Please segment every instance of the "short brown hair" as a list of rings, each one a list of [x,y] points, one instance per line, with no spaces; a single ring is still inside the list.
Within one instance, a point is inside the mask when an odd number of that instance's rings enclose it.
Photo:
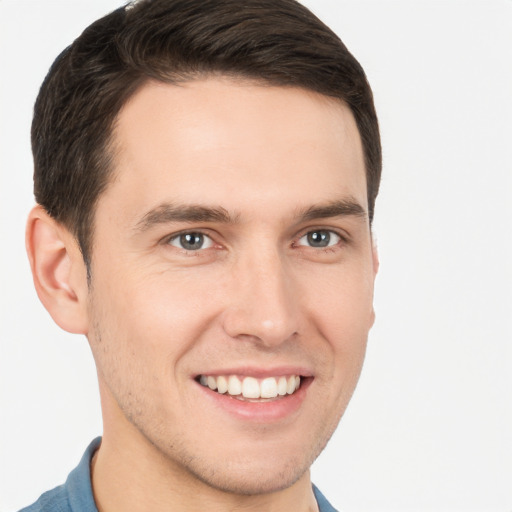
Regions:
[[[35,165],[34,186],[36,200],[52,216],[67,227],[77,239],[87,266],[90,260],[95,204],[108,183],[113,168],[111,147],[112,133],[118,113],[130,96],[150,79],[171,83],[188,81],[214,74],[253,79],[265,84],[305,88],[345,102],[353,113],[362,141],[365,162],[370,224],[372,220],[381,174],[381,149],[379,131],[372,93],[363,69],[338,37],[306,8],[294,0],[140,0],[116,10],[92,24],[67,48],[57,57],[42,85],[35,105],[32,129],[32,145]]]

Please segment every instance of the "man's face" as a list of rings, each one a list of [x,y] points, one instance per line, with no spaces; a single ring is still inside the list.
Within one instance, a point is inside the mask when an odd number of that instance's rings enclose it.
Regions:
[[[360,374],[368,333],[373,321],[372,295],[376,267],[368,222],[365,173],[361,145],[355,122],[347,106],[308,91],[210,79],[177,86],[151,83],[144,86],[122,109],[115,131],[115,178],[99,199],[95,219],[88,337],[97,363],[105,422],[105,437],[147,453],[174,474],[191,476],[216,488],[243,494],[269,492],[289,486],[303,475],[329,439],[347,405]]]

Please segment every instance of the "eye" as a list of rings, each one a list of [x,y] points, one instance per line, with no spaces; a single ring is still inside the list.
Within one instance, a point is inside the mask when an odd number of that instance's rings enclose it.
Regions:
[[[213,242],[211,238],[204,234],[199,232],[186,232],[175,236],[168,240],[168,244],[174,247],[188,251],[198,251],[198,250],[211,248],[213,246]]]
[[[341,236],[332,231],[328,230],[315,230],[307,233],[301,237],[298,241],[298,245],[309,246],[315,248],[323,248],[330,247],[336,245],[341,241]]]

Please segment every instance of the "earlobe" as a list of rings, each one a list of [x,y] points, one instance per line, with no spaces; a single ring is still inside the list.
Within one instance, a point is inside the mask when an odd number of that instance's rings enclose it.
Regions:
[[[86,268],[76,240],[70,232],[63,226],[50,217],[42,207],[38,205],[32,209],[29,215],[26,232],[26,246],[32,272],[34,284],[39,298],[54,320],[60,327],[69,332],[83,334],[87,334],[88,329],[87,316],[87,297],[88,289]]]

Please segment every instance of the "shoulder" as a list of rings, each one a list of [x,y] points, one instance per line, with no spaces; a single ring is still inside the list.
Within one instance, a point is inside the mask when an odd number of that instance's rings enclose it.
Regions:
[[[66,491],[63,485],[55,488],[42,494],[38,500],[33,504],[20,510],[19,512],[71,512],[71,509],[68,500]]]
[[[40,497],[34,504],[20,510],[19,512],[98,512],[94,501],[90,476],[90,463],[94,453],[101,443],[101,438],[97,438],[90,443],[77,467],[70,474],[64,484],[44,493]]]

